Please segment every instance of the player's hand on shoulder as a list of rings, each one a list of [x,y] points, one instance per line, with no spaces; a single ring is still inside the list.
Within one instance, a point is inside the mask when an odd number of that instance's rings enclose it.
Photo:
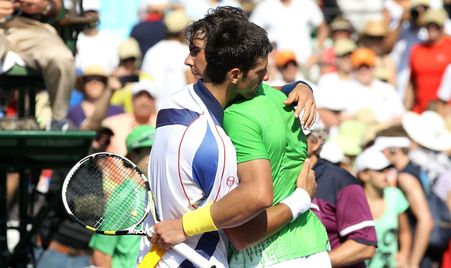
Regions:
[[[303,128],[308,128],[312,126],[315,120],[316,114],[316,105],[313,93],[310,87],[302,83],[298,83],[294,89],[290,92],[287,99],[284,103],[286,105],[296,104],[295,115],[296,117],[300,117]]]
[[[161,249],[167,250],[174,245],[178,244],[186,240],[187,237],[183,229],[182,219],[178,219],[174,220],[166,220],[156,224],[153,227],[153,233],[151,237],[148,234],[148,238],[152,244],[156,244]]]

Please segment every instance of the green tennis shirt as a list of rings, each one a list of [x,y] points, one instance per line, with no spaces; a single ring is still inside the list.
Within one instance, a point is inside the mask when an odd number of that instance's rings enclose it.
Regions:
[[[295,118],[292,109],[282,103],[287,97],[281,92],[264,84],[257,89],[257,96],[249,100],[238,100],[225,110],[224,121],[224,129],[230,137],[236,148],[238,163],[259,159],[269,159],[271,167],[274,191],[274,198],[273,205],[277,204],[292,193],[295,189],[297,177],[307,156],[307,147],[306,138],[301,128],[299,120]],[[263,267],[329,250],[329,243],[326,231],[319,219],[309,210],[300,216],[293,222],[287,225],[281,230],[266,240],[241,252],[232,248],[229,261],[230,267]]]

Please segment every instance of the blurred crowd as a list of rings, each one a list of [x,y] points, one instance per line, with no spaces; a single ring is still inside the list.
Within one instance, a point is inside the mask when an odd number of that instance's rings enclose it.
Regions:
[[[88,24],[78,36],[74,59],[58,44],[51,40],[34,56],[24,48],[15,47],[22,40],[0,30],[0,42],[9,42],[9,46],[0,45],[0,71],[6,71],[7,58],[30,65],[47,74],[44,78],[49,89],[38,92],[36,117],[39,128],[51,130],[80,129],[98,131],[92,149],[131,156],[137,163],[145,157],[140,148],[151,146],[157,112],[171,94],[196,81],[196,77],[184,63],[189,51],[183,31],[189,22],[203,17],[210,9],[219,5],[240,7],[246,11],[250,20],[266,30],[274,48],[269,57],[269,85],[280,86],[300,80],[306,81],[313,89],[319,118],[308,134],[316,156],[345,169],[357,179],[364,188],[377,231],[378,245],[375,257],[367,262],[368,267],[445,267],[451,267],[451,131],[451,6],[451,0],[224,0],[150,0],[116,1],[84,0],[82,8],[74,1],[66,0],[63,4],[68,13],[99,18],[99,22]],[[116,238],[109,241],[83,232],[65,218],[47,224],[51,230],[41,232],[44,238],[37,239],[37,267],[52,267],[52,259],[59,259],[61,267],[84,267],[91,264],[100,267],[129,267],[136,259],[137,240],[122,241]],[[17,116],[14,98],[0,108],[0,117],[5,118]],[[41,177],[40,190],[45,193],[52,188],[45,179],[49,176],[59,177],[58,172],[47,171]],[[11,19],[9,27],[21,33],[29,29],[12,23],[16,19]],[[18,179],[15,173],[8,177],[11,186]],[[385,257],[396,255],[396,264]],[[32,57],[49,59],[39,63]],[[374,193],[384,189],[382,198]],[[8,192],[13,201],[14,190]],[[64,62],[57,66],[51,62]]]

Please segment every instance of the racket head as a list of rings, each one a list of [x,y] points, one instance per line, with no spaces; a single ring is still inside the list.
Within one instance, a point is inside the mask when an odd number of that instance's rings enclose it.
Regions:
[[[69,215],[77,222],[87,229],[101,234],[112,235],[117,235],[128,234],[144,221],[149,212],[154,211],[154,204],[148,181],[143,172],[132,162],[128,159],[119,155],[105,152],[90,154],[78,162],[67,174],[62,187],[62,198],[64,206]]]

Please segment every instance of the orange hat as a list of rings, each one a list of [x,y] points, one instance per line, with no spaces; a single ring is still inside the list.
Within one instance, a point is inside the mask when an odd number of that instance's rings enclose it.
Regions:
[[[358,48],[352,53],[351,58],[352,65],[354,68],[364,64],[371,66],[374,66],[376,61],[376,53],[372,50],[368,48]]]
[[[294,52],[290,50],[283,50],[278,52],[277,51],[276,60],[276,65],[279,69],[280,68],[284,66],[289,62],[294,62],[297,64],[296,56]]]

